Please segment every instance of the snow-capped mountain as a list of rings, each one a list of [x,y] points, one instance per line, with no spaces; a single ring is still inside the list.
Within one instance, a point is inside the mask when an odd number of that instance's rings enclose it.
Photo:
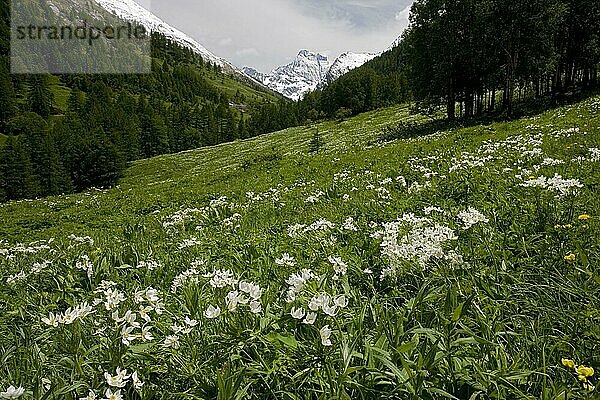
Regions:
[[[293,100],[300,100],[308,93],[338,78],[351,70],[360,66],[379,55],[370,53],[355,53],[349,52],[341,54],[332,64],[326,56],[306,50],[301,50],[297,56],[291,63],[277,68],[266,74],[249,67],[245,67],[241,70],[247,75],[275,91]]]
[[[352,70],[361,66],[376,57],[377,57],[377,54],[369,53],[356,53],[348,52],[342,54],[334,61],[326,75],[325,81],[328,83],[333,81]]]
[[[244,67],[242,71],[249,76],[275,91],[280,93],[293,100],[299,100],[307,93],[316,89],[325,80],[330,67],[330,62],[326,56],[306,50],[301,50],[293,61],[286,65],[277,68],[267,74],[261,73],[250,67]]]
[[[133,0],[96,0],[97,3],[109,12],[124,20],[130,21],[134,21],[142,25],[148,30],[161,33],[171,40],[181,45],[191,49],[202,57],[205,61],[209,61],[218,65],[228,72],[239,71],[237,68],[225,60],[215,55],[208,50],[194,39],[163,21],[155,15],[141,6]]]

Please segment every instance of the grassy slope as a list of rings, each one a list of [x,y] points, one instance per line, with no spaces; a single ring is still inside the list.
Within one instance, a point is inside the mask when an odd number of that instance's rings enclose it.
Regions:
[[[367,142],[375,138],[381,128],[408,119],[414,119],[405,107],[394,107],[375,112],[364,114],[344,122],[328,122],[312,127],[297,127],[251,139],[212,147],[203,148],[181,154],[168,155],[135,162],[127,171],[125,176],[118,188],[102,192],[92,192],[34,201],[25,201],[0,205],[0,216],[11,216],[12,223],[0,225],[0,235],[22,240],[33,237],[48,237],[62,232],[79,233],[94,231],[100,235],[117,230],[124,224],[156,219],[146,214],[159,210],[166,213],[176,210],[183,205],[192,206],[211,195],[222,192],[229,193],[233,187],[241,193],[251,190],[265,190],[280,180],[292,182],[299,177],[305,177],[307,167],[312,173],[319,169],[324,156],[306,157],[308,143],[317,128],[323,136],[326,152],[345,159],[345,163],[355,163],[355,153]],[[247,171],[242,168],[243,163],[253,163],[255,158],[274,154],[283,156],[278,171],[264,170],[259,165]],[[345,148],[352,148],[352,153],[344,154]],[[88,203],[88,198],[94,198],[93,206]],[[321,172],[325,174],[329,171],[325,169]]]
[[[42,375],[66,392],[81,388],[71,398],[79,398],[91,387],[104,391],[102,372],[119,366],[138,371],[147,382],[144,390],[157,391],[157,398],[216,398],[217,378],[239,376],[249,388],[247,398],[377,398],[438,399],[450,392],[456,398],[535,399],[586,398],[574,373],[561,365],[562,356],[599,369],[600,283],[599,168],[590,148],[600,148],[600,101],[599,97],[523,120],[445,131],[428,137],[382,144],[375,140],[381,127],[412,118],[401,106],[362,115],[344,122],[289,129],[250,140],[135,162],[117,189],[0,205],[0,237],[10,242],[55,237],[51,252],[29,255],[15,250],[15,260],[0,262],[3,278],[26,270],[46,256],[54,262],[46,270],[0,288],[0,349],[15,345],[19,352],[5,357],[12,382],[39,389]],[[40,322],[38,317],[96,297],[92,292],[103,279],[113,280],[130,299],[135,291],[150,285],[160,290],[167,311],[151,321],[155,341],[122,347],[109,313],[101,306],[81,324],[53,329]],[[454,230],[458,238],[443,245],[446,253],[454,249],[466,262],[437,257],[421,266],[413,260],[393,261],[383,253],[374,231],[408,212],[423,217],[425,206],[442,206],[443,213],[432,212],[431,221]],[[212,289],[205,279],[173,293],[170,284],[197,259],[208,260],[199,273],[230,268],[237,277],[259,283],[265,290],[260,321],[246,309],[228,313],[223,299],[228,289]],[[314,327],[293,319],[284,297],[290,272],[311,267],[321,277],[307,286],[293,306],[305,306],[315,293],[346,294],[351,305],[334,318],[320,313]],[[584,184],[576,195],[558,199],[550,190],[519,187],[523,179],[558,174]],[[188,315],[201,321],[201,328],[183,337],[180,351],[161,347],[173,324]],[[324,219],[337,224],[335,229],[288,236],[288,227]],[[465,230],[456,215],[472,206],[490,220]],[[323,136],[326,150],[315,156],[307,155],[308,143],[317,127]],[[348,264],[347,276],[336,280],[327,257],[340,255]],[[190,207],[207,208],[183,215],[183,222],[168,230],[161,225],[178,211]],[[91,257],[94,273],[91,279],[73,266],[83,253]],[[202,315],[208,305],[219,304],[224,314],[213,322]],[[94,245],[78,244],[64,239],[71,233],[92,236]],[[324,347],[318,330],[327,325],[333,329],[332,347]],[[150,258],[163,265],[153,272],[131,266]],[[288,252],[298,261],[294,267],[279,266],[275,259]],[[391,266],[397,278],[380,281],[379,274]],[[338,229],[349,216],[353,218],[357,231]],[[229,196],[220,206],[205,207],[218,196]],[[419,223],[401,227],[400,235],[419,229]],[[110,328],[96,336],[93,321]],[[139,307],[129,299],[119,313]],[[410,190],[397,183],[399,174],[406,177]],[[236,398],[235,393],[221,392],[222,398]],[[261,199],[250,198],[248,191],[260,193]],[[66,358],[77,360],[77,366],[62,362]],[[425,240],[425,232],[408,242]],[[577,219],[586,212],[592,219]]]
[[[219,194],[240,196],[249,191],[262,191],[281,183],[291,183],[298,179],[329,179],[332,173],[348,168],[353,169],[371,166],[376,172],[385,173],[402,165],[411,157],[435,154],[443,149],[458,153],[475,149],[482,142],[489,139],[497,140],[520,131],[535,120],[556,121],[558,111],[551,111],[536,118],[453,130],[444,135],[416,141],[399,141],[383,146],[373,145],[383,127],[421,118],[409,114],[407,107],[399,106],[364,114],[343,122],[327,122],[309,127],[297,127],[243,141],[137,161],[128,169],[118,188],[100,192],[91,192],[41,200],[12,203],[0,205],[0,216],[7,217],[10,223],[0,225],[0,235],[21,240],[34,237],[42,238],[66,232],[107,234],[119,230],[125,224],[133,224],[156,219],[156,213],[167,214],[181,207],[201,205],[209,198]],[[307,156],[308,143],[317,129],[325,142],[324,154]],[[570,108],[570,113],[556,122],[562,125],[573,126],[592,124],[599,119],[586,120]],[[268,162],[274,156],[283,158],[277,162]]]
[[[234,77],[227,75],[218,75],[211,73],[206,77],[213,85],[227,94],[230,99],[232,100],[238,90],[243,96],[244,94],[246,104],[258,101],[277,101],[281,96],[272,92],[265,88],[259,88],[258,85],[250,84],[242,82]]]

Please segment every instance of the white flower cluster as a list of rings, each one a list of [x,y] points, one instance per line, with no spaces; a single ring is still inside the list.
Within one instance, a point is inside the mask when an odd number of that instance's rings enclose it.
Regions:
[[[75,268],[83,271],[87,273],[88,278],[90,278],[94,275],[93,265],[88,255],[83,255],[79,258],[80,259],[76,261]]]
[[[125,394],[121,390],[126,387],[130,379],[135,390],[139,390],[143,387],[144,383],[139,379],[137,371],[136,371],[129,375],[126,369],[117,368],[114,376],[105,371],[104,376],[107,385],[109,386],[104,393],[104,400],[123,400]],[[80,400],[99,400],[99,398],[94,391],[90,389],[87,396],[79,399]],[[115,390],[110,388],[117,388]]]
[[[355,222],[353,218],[354,217],[350,217],[346,219],[341,226],[341,230],[358,232],[358,230],[356,226],[355,227]]]
[[[264,290],[256,283],[239,280],[235,278],[232,271],[228,270],[218,270],[211,274],[204,275],[205,278],[210,278],[209,284],[216,289],[221,289],[229,286],[233,289],[228,292],[224,299],[225,307],[230,312],[236,312],[240,306],[247,306],[249,310],[252,314],[260,314],[262,310],[261,298]],[[220,306],[210,304],[204,312],[204,316],[209,319],[215,319],[219,317],[222,311]]]
[[[199,282],[199,277],[200,273],[196,268],[191,268],[181,273],[175,277],[171,285],[171,292],[176,293],[178,289],[184,285],[191,283],[196,284]]]
[[[168,216],[162,225],[166,229],[172,228],[178,225],[183,224],[186,220],[191,219],[193,215],[201,212],[201,210],[194,208],[185,208],[187,209],[180,210],[176,212],[172,215]]]
[[[569,128],[553,132],[553,135],[556,137],[568,137],[572,136],[572,134],[578,133],[580,132],[580,128],[578,127],[572,127],[574,128]]]
[[[228,310],[232,312],[236,311],[239,305],[248,305],[250,310],[254,314],[260,314],[262,311],[261,299],[262,293],[262,289],[259,285],[242,281],[239,281],[239,290],[233,290],[229,292],[225,298],[225,302]]]
[[[32,267],[30,273],[31,274],[38,274],[52,265],[52,261],[45,260],[41,262],[35,262]]]
[[[590,161],[593,162],[600,162],[600,149],[596,148],[589,148],[590,156]]]
[[[430,215],[435,212],[435,213],[439,213],[443,214],[444,212],[445,211],[441,208],[436,206],[428,206],[423,209],[423,213],[426,215]]]
[[[153,270],[161,268],[161,264],[153,260],[147,260],[145,261],[141,261],[137,264],[136,269],[146,269],[149,271],[153,271]]]
[[[233,289],[238,284],[238,280],[234,278],[234,273],[230,270],[215,270],[214,272],[203,275],[204,278],[210,278],[209,284],[214,288],[223,288],[230,285]]]
[[[295,258],[291,256],[287,253],[283,253],[285,254],[282,254],[281,258],[276,259],[275,262],[277,265],[282,266],[294,267],[296,264]]]
[[[12,260],[16,258],[16,254],[36,254],[45,251],[55,252],[56,251],[49,246],[55,239],[51,239],[47,241],[40,241],[34,242],[27,246],[21,243],[17,244],[11,248],[4,248],[0,249],[0,255],[4,255],[7,260]]]
[[[27,278],[27,274],[23,271],[20,271],[19,273],[12,275],[8,276],[6,280],[6,283],[9,285],[13,285],[17,283],[26,279]]]
[[[67,237],[70,239],[70,240],[78,244],[86,244],[92,246],[93,246],[94,242],[94,240],[89,236],[80,237],[73,234],[72,234]]]
[[[531,150],[526,150],[522,152],[522,157],[531,157],[531,158],[543,155],[543,151],[541,148],[537,147],[536,147]]]
[[[94,306],[102,303],[107,311],[112,311],[116,309],[120,304],[126,300],[125,295],[117,289],[115,288],[117,284],[111,281],[103,281],[94,292],[94,294],[100,294],[101,296],[93,301]]]
[[[390,267],[385,269],[381,274],[381,278],[393,275],[396,271],[397,267],[404,261],[416,261],[423,269],[433,257],[440,258],[444,258],[444,244],[447,242],[457,240],[458,238],[453,230],[447,226],[436,224],[432,224],[429,219],[416,217],[411,214],[405,214],[403,218],[397,221],[383,224],[383,231],[375,232],[374,237],[382,239],[381,246],[383,255],[389,259],[390,263]]]
[[[482,213],[475,209],[471,207],[468,210],[462,211],[456,216],[461,220],[463,224],[463,228],[466,230],[470,229],[473,226],[477,224],[485,224],[489,222],[489,219],[485,217]]]
[[[308,269],[304,269],[298,273],[293,273],[286,281],[288,288],[286,298],[286,302],[290,303],[296,300],[297,296],[304,288],[309,281],[315,279],[316,275],[312,271]]]
[[[223,226],[230,229],[239,229],[241,225],[240,224],[241,218],[242,218],[241,214],[237,213],[234,213],[231,217],[225,218],[222,222]]]
[[[288,227],[288,236],[292,238],[298,238],[307,233],[312,232],[326,232],[336,228],[334,223],[324,219],[316,221],[310,225],[298,224]]]
[[[542,161],[542,165],[547,166],[555,166],[564,164],[566,163],[562,160],[555,159],[547,157]]]
[[[319,293],[319,294],[312,296],[306,305],[308,312],[302,305],[291,308],[290,315],[295,319],[301,321],[306,325],[314,325],[318,317],[318,313],[321,312],[330,317],[334,317],[338,315],[339,310],[347,308],[349,303],[348,298],[344,295],[340,295],[333,297],[326,293]],[[320,331],[321,340],[323,346],[331,346],[332,344],[330,338],[332,332],[326,324]]]
[[[585,187],[578,179],[564,179],[560,174],[555,174],[555,177],[549,178],[544,176],[534,179],[529,180],[519,185],[520,186],[528,188],[540,188],[555,192],[557,193],[556,197],[559,198],[564,197],[570,194],[575,193],[576,189]]]
[[[47,325],[54,327],[57,327],[61,324],[65,325],[69,325],[73,323],[78,319],[82,319],[94,312],[93,308],[86,302],[76,306],[68,308],[64,313],[59,313],[55,314],[50,312],[48,317],[41,318],[41,321]]]
[[[145,342],[155,339],[151,331],[152,326],[149,324],[152,320],[150,313],[153,312],[160,316],[163,312],[164,304],[160,298],[158,290],[149,287],[144,290],[136,291],[134,295],[134,302],[139,305],[139,309],[137,313],[127,309],[123,317],[119,317],[119,310],[114,310],[112,314],[112,318],[121,328],[121,340],[124,345],[129,346],[134,340],[139,339]],[[145,321],[144,325],[137,321],[137,314]],[[139,328],[140,332],[136,333]]]
[[[310,195],[303,201],[306,203],[313,204],[317,204],[315,203],[319,202],[320,198],[326,194],[323,191],[319,190],[317,191],[311,195]]]
[[[165,348],[171,348],[176,349],[180,348],[180,335],[186,335],[190,334],[195,327],[200,323],[196,320],[192,319],[188,316],[185,316],[182,325],[175,323],[171,325],[172,334],[167,336],[164,340],[162,346]]]
[[[199,245],[200,245],[203,243],[197,239],[198,238],[192,236],[188,239],[184,239],[183,242],[178,245],[178,249],[181,250]]]
[[[335,280],[340,279],[338,278],[347,274],[347,264],[343,261],[341,257],[328,256],[328,260],[334,268],[335,274],[333,278]]]

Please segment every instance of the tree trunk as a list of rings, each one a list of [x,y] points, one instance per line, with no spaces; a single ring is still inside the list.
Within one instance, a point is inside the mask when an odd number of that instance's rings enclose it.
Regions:
[[[454,120],[456,115],[456,103],[454,90],[452,81],[451,79],[450,84],[448,89],[447,102],[447,118],[450,120]]]

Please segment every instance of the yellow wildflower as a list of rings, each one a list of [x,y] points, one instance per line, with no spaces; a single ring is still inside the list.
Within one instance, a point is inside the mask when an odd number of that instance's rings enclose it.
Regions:
[[[583,214],[578,217],[579,220],[587,220],[591,218],[591,216],[587,214]]]
[[[576,373],[577,371],[578,375],[583,376],[585,379],[594,375],[594,370],[592,367],[588,367],[581,365],[576,368]]]
[[[562,365],[569,368],[575,368],[575,364],[573,360],[569,359],[562,358]]]
[[[576,260],[576,255],[572,253],[569,253],[571,254],[565,256],[564,259],[567,261],[572,262]]]

